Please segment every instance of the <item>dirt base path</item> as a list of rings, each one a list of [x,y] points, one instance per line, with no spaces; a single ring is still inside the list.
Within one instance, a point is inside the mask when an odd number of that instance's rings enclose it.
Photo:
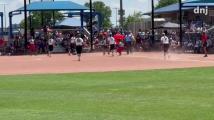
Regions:
[[[56,73],[67,73],[90,72],[95,72],[116,71],[139,70],[164,69],[179,68],[201,67],[214,66],[214,55],[210,55],[208,58],[204,58],[203,55],[189,54],[171,54],[170,57],[166,60],[163,59],[163,54],[158,52],[149,52],[145,53],[135,53],[130,55],[114,56],[115,57],[109,56],[103,56],[102,53],[91,53],[83,54],[81,62],[78,62],[76,56],[69,56],[66,54],[62,54],[54,55],[51,57],[47,57],[46,55],[30,56],[0,56],[0,75],[10,75],[29,74],[33,74]]]

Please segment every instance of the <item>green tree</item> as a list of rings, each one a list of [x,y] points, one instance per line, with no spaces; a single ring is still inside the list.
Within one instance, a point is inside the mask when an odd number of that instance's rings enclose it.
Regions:
[[[178,0],[159,0],[158,4],[157,4],[156,8],[160,8],[163,7],[176,3],[178,3]]]
[[[36,29],[38,28],[42,28],[42,25],[41,12],[37,12],[38,11],[34,12],[31,12],[32,26],[32,27]],[[51,11],[45,11],[47,12],[43,12],[44,18],[44,25],[53,25],[53,19],[52,21],[53,12]],[[58,21],[62,20],[63,18],[63,14],[59,12],[54,12],[55,18],[55,22]],[[20,24],[21,27],[24,28],[24,20],[22,20]],[[28,29],[30,26],[29,27],[30,22],[30,18],[28,16]]]
[[[143,17],[143,13],[141,12],[134,12],[134,14],[133,15],[129,15],[125,20],[124,27],[126,30],[130,24],[137,22],[141,22],[143,20],[142,15]]]
[[[100,1],[96,1],[92,3],[93,10],[94,9],[96,10],[94,11],[100,12],[103,18],[103,26],[104,28],[108,28],[112,26],[112,24],[110,18],[112,14],[111,8],[108,6],[106,6],[104,2]],[[90,4],[88,3],[85,4],[86,7],[90,7]]]

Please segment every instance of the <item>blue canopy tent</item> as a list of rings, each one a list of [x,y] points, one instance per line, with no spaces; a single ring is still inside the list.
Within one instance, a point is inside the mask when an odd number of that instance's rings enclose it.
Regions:
[[[185,3],[182,3],[181,7],[184,8],[189,8],[204,7],[214,7],[214,0],[189,0],[185,1]]]
[[[93,17],[98,16],[98,30],[100,31],[101,30],[103,18],[101,13],[99,12],[97,12],[93,11],[92,14]],[[64,14],[68,14],[68,17],[71,17],[80,15],[80,12],[69,12]],[[90,19],[90,12],[84,12],[83,15],[87,22],[88,19]]]
[[[193,9],[198,6],[214,6],[214,0],[185,0],[187,1],[183,1],[182,4],[182,11],[190,10]],[[156,14],[171,13],[175,12],[179,12],[179,3],[174,3],[176,4],[173,4],[160,8],[154,10],[155,15]],[[148,13],[144,13],[144,15],[149,15],[152,13],[150,12],[146,12]]]
[[[182,5],[183,8],[194,7],[200,6],[201,7],[206,6],[211,7],[209,6],[213,7],[214,5],[214,0],[191,0],[187,1],[184,3]]]
[[[84,14],[85,10],[89,10],[89,8],[70,1],[46,1],[42,2],[34,2],[27,5],[27,11],[78,11],[82,14],[80,14],[81,22],[81,29],[83,29],[83,12]],[[14,15],[18,15],[22,13],[23,11],[24,13],[24,7],[22,7],[14,11],[12,11],[9,13],[10,29],[10,37],[13,37],[12,30],[12,18]]]
[[[80,5],[76,3],[69,1],[46,1],[42,2],[34,2],[30,3],[27,7],[27,11],[64,11],[69,10],[74,11],[89,10],[89,8],[82,5]],[[17,11],[24,11],[24,7],[22,7],[16,10]]]
[[[179,3],[174,3],[176,4],[173,4],[160,8],[154,10],[154,14],[159,14],[170,13],[179,12]],[[189,10],[194,8],[192,7],[188,8],[182,8],[182,12],[183,11]],[[144,15],[149,15],[152,13],[150,12],[146,12],[148,13],[144,13]]]
[[[56,24],[55,27],[65,26],[70,27],[81,27],[81,23],[79,18],[73,17],[71,18],[67,18]],[[84,21],[83,26],[86,26],[86,24]]]
[[[214,6],[214,0],[189,0],[184,3],[186,4],[183,4],[183,7],[189,6],[187,7],[203,6]]]
[[[182,36],[183,38],[182,33],[182,11],[184,11],[194,9],[194,8],[199,6],[200,7],[204,7],[206,6],[211,7],[209,6],[214,7],[214,0],[189,0],[183,1],[179,0],[179,3],[174,4],[164,7],[154,10],[154,14],[158,14],[171,13],[179,12],[180,14],[180,19],[179,17],[180,21],[179,19],[180,23],[180,39],[182,44]],[[152,13],[150,12],[146,13],[143,15],[149,15]]]
[[[189,8],[204,7],[214,7],[214,0],[187,0],[187,2],[186,0],[184,4],[183,2],[181,7],[184,8]]]
[[[1,22],[1,35],[3,38],[4,33],[3,28],[3,12],[0,12]],[[5,25],[5,27],[6,27],[6,26]]]

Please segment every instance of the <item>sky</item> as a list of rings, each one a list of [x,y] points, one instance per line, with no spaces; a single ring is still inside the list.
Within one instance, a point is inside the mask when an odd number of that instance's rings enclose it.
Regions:
[[[151,0],[123,0],[123,3],[126,15],[125,13],[125,17],[126,16],[133,14],[135,12],[140,12],[138,11],[145,12],[151,11]],[[7,17],[7,27],[8,25],[8,12],[15,10],[23,6],[24,3],[22,2],[25,0],[0,0],[0,11],[3,12],[4,12],[4,5],[2,5],[2,3],[6,3],[5,8],[7,9],[5,9]],[[116,8],[119,8],[120,6],[120,0],[91,0],[94,1],[103,1],[106,5],[111,7],[112,11],[112,15],[111,20],[114,25],[116,24]],[[24,17],[24,15],[19,15],[14,17],[13,23],[19,23]],[[88,0],[69,0],[76,3],[84,5],[84,3],[90,1]],[[57,1],[66,1],[64,0],[54,0]],[[30,0],[33,1],[39,1],[37,0]],[[156,1],[158,0],[154,0]],[[118,17],[119,19],[119,16]]]

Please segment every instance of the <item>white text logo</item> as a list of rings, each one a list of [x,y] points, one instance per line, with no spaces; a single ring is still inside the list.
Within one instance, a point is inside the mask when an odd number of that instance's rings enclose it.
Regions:
[[[194,13],[197,14],[201,14],[208,15],[208,6],[204,7],[199,7],[198,5],[198,7],[194,9]]]

